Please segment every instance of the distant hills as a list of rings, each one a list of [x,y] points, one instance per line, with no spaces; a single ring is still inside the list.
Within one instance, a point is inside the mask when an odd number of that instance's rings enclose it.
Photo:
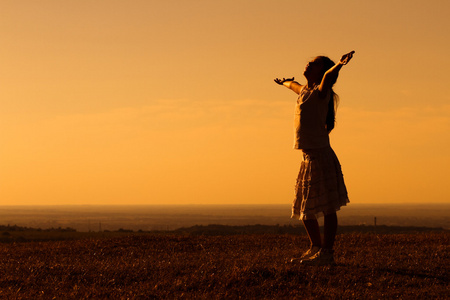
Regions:
[[[79,232],[91,232],[116,231],[122,228],[135,231],[168,231],[200,225],[207,226],[212,224],[232,226],[262,225],[275,226],[291,226],[295,227],[302,224],[298,220],[290,219],[290,204],[281,205],[217,205],[153,206],[149,205],[131,206],[0,206],[0,224],[14,224],[21,227],[38,228],[72,228]],[[367,229],[376,224],[378,229],[382,226],[421,227],[450,229],[450,204],[364,204],[352,202],[338,212],[339,226],[350,226],[365,225]]]
[[[76,240],[86,238],[108,238],[135,235],[151,234],[158,235],[172,235],[213,236],[246,235],[301,235],[306,234],[303,226],[281,225],[245,225],[241,226],[219,225],[212,224],[210,225],[197,225],[189,227],[183,227],[178,229],[167,231],[149,231],[125,229],[121,228],[114,231],[105,230],[101,232],[78,232],[72,228],[54,228],[44,229],[38,228],[22,227],[15,225],[0,225],[0,243],[20,242],[66,240]],[[384,225],[378,226],[354,225],[356,226],[340,226],[338,230],[338,234],[358,233],[371,234],[413,234],[429,232],[450,232],[442,228],[389,226]]]

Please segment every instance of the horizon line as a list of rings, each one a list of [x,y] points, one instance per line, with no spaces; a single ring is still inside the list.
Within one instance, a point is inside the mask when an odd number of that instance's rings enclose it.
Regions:
[[[212,204],[0,204],[0,207],[63,207],[61,206],[82,207],[105,206],[114,207],[151,206],[157,206],[161,207],[165,206],[169,207],[180,206],[225,206],[232,207],[255,206],[291,206],[291,203],[281,204],[271,203],[273,204],[220,204],[214,203]],[[370,205],[383,206],[406,205],[421,205],[425,206],[430,205],[450,205],[450,202],[431,202],[427,203],[413,202],[408,203],[402,202],[398,202],[380,203],[376,202],[360,203],[351,202],[348,206],[358,205]]]

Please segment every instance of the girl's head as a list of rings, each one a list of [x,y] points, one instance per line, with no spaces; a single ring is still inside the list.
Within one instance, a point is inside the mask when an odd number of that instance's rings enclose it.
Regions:
[[[321,82],[324,75],[326,71],[327,71],[335,65],[335,63],[329,58],[325,56],[318,56],[315,58],[307,64],[303,73],[307,80],[312,82],[318,84]]]
[[[325,73],[336,64],[329,58],[325,56],[318,56],[306,65],[304,75],[308,81],[316,84],[320,84]],[[335,93],[332,88],[336,81],[337,76],[331,86],[331,98],[328,104],[328,110],[326,120],[326,127],[329,134],[335,126],[335,117],[336,109],[338,104],[339,98]]]

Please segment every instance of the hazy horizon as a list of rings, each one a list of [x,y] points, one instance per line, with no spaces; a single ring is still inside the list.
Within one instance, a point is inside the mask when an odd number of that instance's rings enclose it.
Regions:
[[[70,227],[82,231],[116,230],[120,228],[139,230],[170,230],[197,225],[219,224],[224,225],[301,225],[301,221],[290,218],[291,206],[286,204],[281,205],[75,205],[31,206],[0,206],[0,225],[15,225],[36,228],[63,228]],[[448,216],[450,204],[406,204],[372,205],[365,203],[342,207],[338,213],[339,225],[373,225],[375,216],[379,225],[414,226],[450,228],[450,220]],[[318,222],[323,223],[323,217]]]
[[[273,203],[263,204],[253,203],[231,204],[219,204],[215,203],[209,204],[197,204],[193,203],[181,204],[174,204],[168,203],[170,204],[30,204],[1,204],[0,207],[20,206],[37,207],[44,206],[42,207],[59,206],[75,206],[73,207],[82,206],[97,206],[101,207],[116,206],[131,206],[129,207],[138,206],[237,206],[235,207],[244,206],[287,206],[291,207],[292,203]],[[350,205],[354,205],[358,206],[360,205],[381,206],[394,206],[398,205],[415,206],[417,205],[422,206],[435,205],[446,206],[450,206],[450,202],[432,202],[428,203],[410,202],[396,202],[384,203],[368,202],[356,203],[350,202],[346,207]]]

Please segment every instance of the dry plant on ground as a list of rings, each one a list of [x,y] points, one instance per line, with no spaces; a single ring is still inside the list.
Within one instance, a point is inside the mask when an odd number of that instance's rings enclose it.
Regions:
[[[237,299],[347,298],[368,299],[393,298],[425,298],[444,299],[449,297],[449,267],[450,234],[446,232],[433,233],[380,235],[374,234],[339,234],[336,244],[337,267],[309,267],[287,264],[286,260],[307,248],[308,242],[305,235],[242,235],[220,236],[147,235],[102,239],[86,239],[74,241],[59,241],[0,244],[0,297],[6,299],[152,299],[156,298]]]

